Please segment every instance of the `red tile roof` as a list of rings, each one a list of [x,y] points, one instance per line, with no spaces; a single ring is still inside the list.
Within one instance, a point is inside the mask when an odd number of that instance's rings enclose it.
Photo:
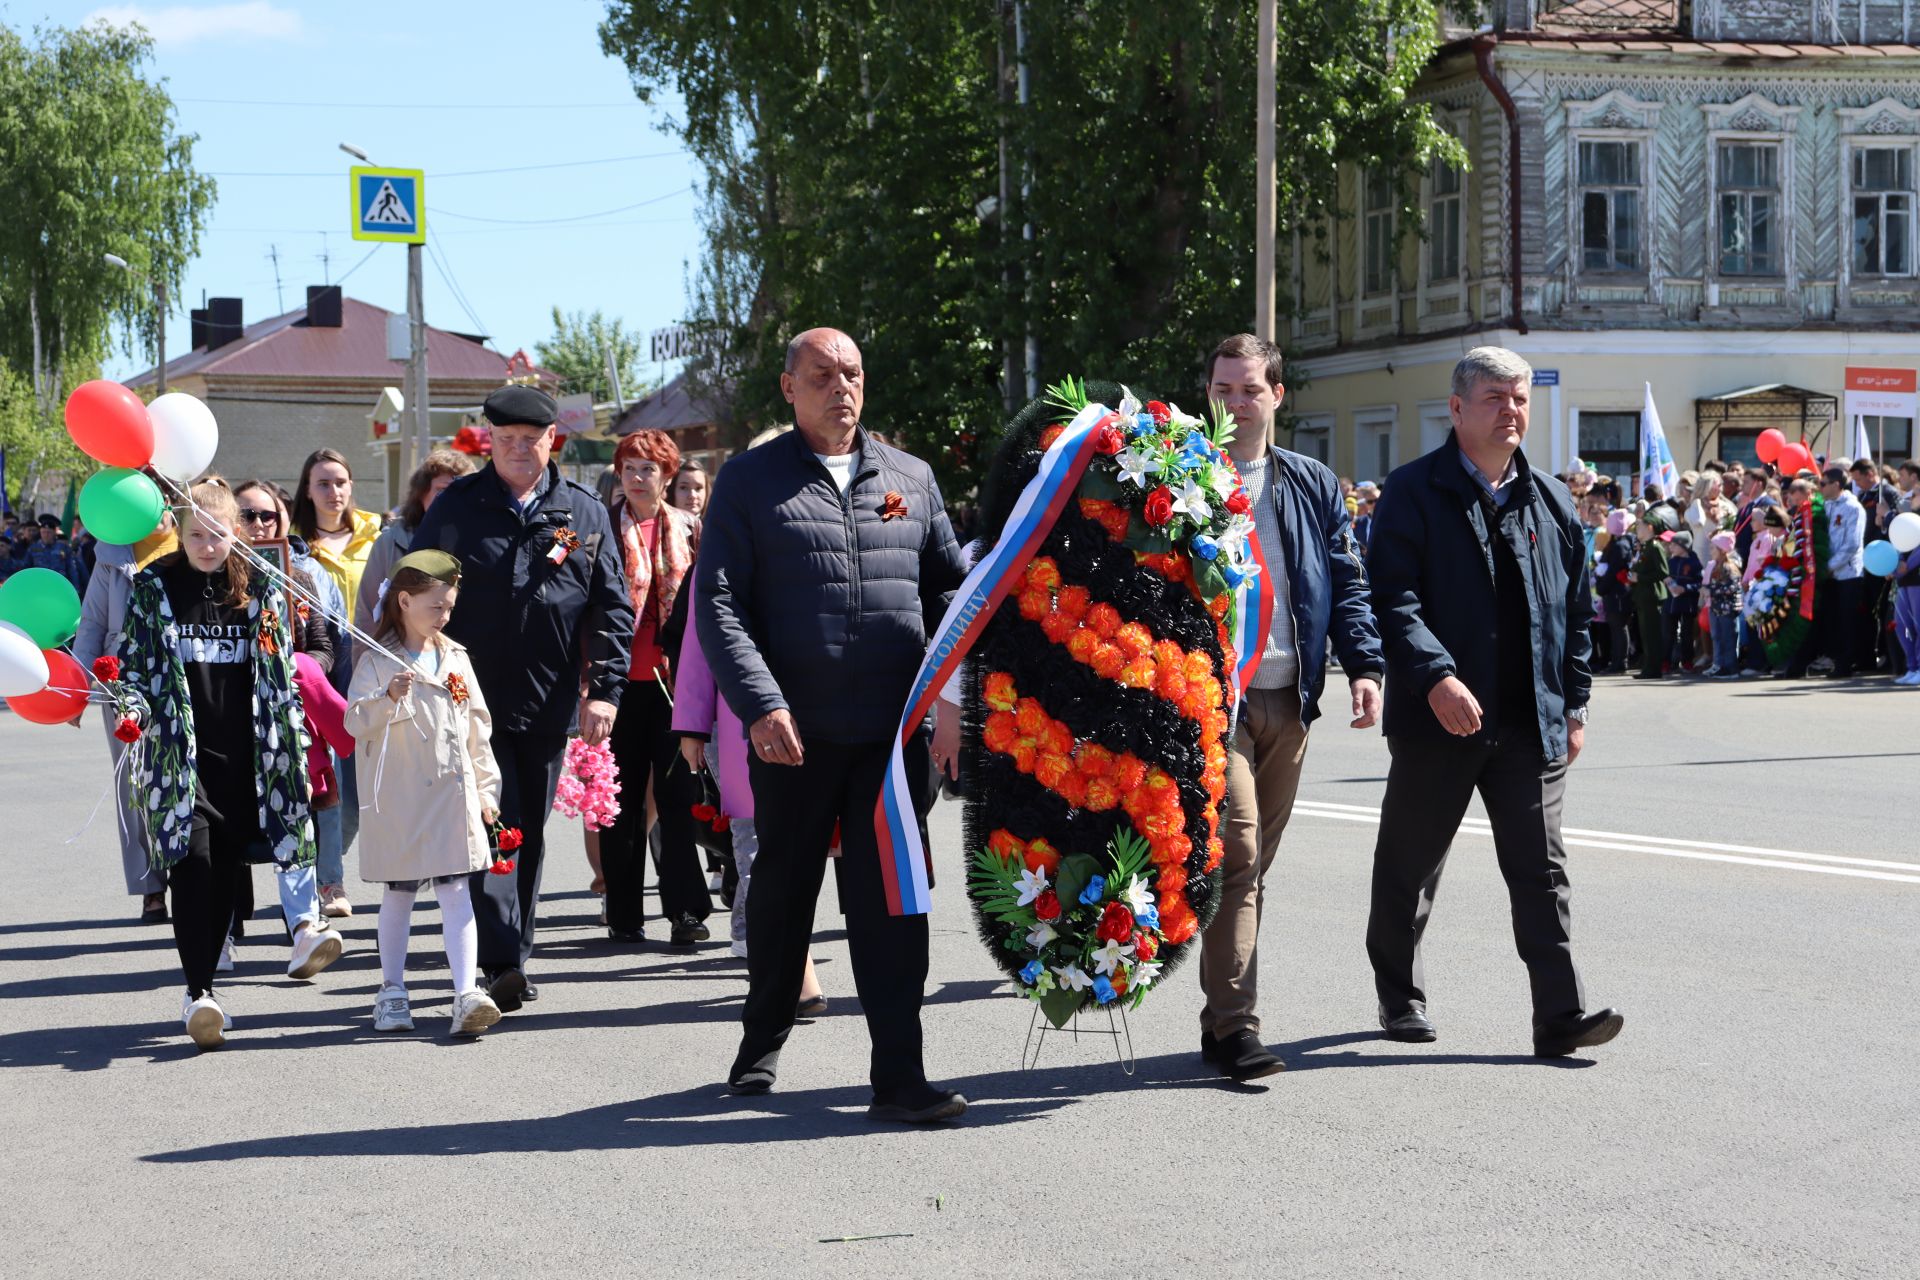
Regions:
[[[388,359],[386,338],[389,310],[349,297],[342,299],[342,327],[336,328],[309,326],[304,308],[246,326],[240,338],[214,350],[198,349],[167,364],[169,381],[189,376],[318,380],[398,383],[404,372],[404,363]],[[428,326],[428,373],[433,382],[462,381],[499,384],[507,377],[507,357],[463,336]],[[135,386],[154,380],[151,369],[129,380]],[[551,375],[536,368],[546,381]]]

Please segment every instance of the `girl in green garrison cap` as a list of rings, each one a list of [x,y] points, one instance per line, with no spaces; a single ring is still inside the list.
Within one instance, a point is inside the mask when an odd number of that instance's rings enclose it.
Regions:
[[[376,1031],[413,1030],[405,970],[411,910],[422,884],[431,883],[442,912],[443,935],[454,993],[450,1030],[456,1035],[475,1035],[499,1020],[501,1010],[477,984],[477,932],[469,876],[490,867],[489,833],[500,803],[501,779],[490,744],[491,717],[464,647],[442,634],[458,597],[460,563],[447,552],[423,549],[399,559],[387,580],[372,631],[375,646],[360,657],[353,673],[345,716],[362,781],[361,874],[385,889],[379,912],[378,937],[383,982],[373,1011]]]

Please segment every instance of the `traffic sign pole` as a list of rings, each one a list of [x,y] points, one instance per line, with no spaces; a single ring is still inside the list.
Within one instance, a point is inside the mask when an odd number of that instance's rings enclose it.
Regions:
[[[412,448],[402,447],[402,471],[409,478],[417,466],[424,461],[431,448],[430,399],[427,356],[427,340],[424,316],[422,244],[408,244],[407,300],[410,340],[409,381],[414,423]]]

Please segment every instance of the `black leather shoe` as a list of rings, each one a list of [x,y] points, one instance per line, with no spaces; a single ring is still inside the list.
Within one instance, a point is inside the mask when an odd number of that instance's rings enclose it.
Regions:
[[[607,936],[610,941],[629,944],[643,943],[646,939],[643,929],[627,929],[608,927]]]
[[[169,916],[165,892],[144,895],[140,922],[147,925],[169,923]]]
[[[1383,1009],[1380,1013],[1380,1024],[1387,1039],[1400,1042],[1417,1043],[1433,1042],[1437,1037],[1436,1030],[1422,1008],[1408,1008],[1392,1014]]]
[[[529,992],[529,986],[523,973],[518,968],[501,971],[490,980],[488,988],[489,996],[504,1014],[520,1009]]]
[[[1216,1065],[1220,1062],[1220,1041],[1210,1032],[1203,1029],[1200,1039],[1200,1051],[1204,1062]]]
[[[1277,1074],[1284,1069],[1284,1063],[1264,1046],[1256,1033],[1249,1029],[1229,1034],[1217,1040],[1214,1061],[1223,1074],[1238,1082],[1245,1082]]]
[[[1624,1016],[1615,1009],[1607,1008],[1593,1013],[1568,1015],[1550,1020],[1534,1028],[1534,1052],[1539,1057],[1565,1057],[1579,1049],[1598,1046],[1613,1040],[1623,1028]]]
[[[730,1070],[727,1085],[729,1093],[744,1096],[758,1096],[770,1092],[776,1080],[780,1051],[776,1049],[750,1058],[744,1048]]]
[[[877,1094],[867,1113],[870,1119],[911,1124],[936,1124],[958,1119],[967,1109],[967,1100],[958,1092],[924,1085],[917,1089],[883,1098]]]
[[[524,1002],[529,1003],[537,1002],[540,998],[540,990],[537,985],[530,982],[526,984],[522,998]]]
[[[710,930],[705,923],[690,913],[682,913],[674,922],[670,938],[670,944],[676,947],[686,947],[708,940],[711,935]]]

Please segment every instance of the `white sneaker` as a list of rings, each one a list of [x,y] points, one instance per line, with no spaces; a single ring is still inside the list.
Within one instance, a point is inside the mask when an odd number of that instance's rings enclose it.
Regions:
[[[729,955],[734,958],[743,959],[748,959],[747,944],[743,941],[735,940],[730,944]]]
[[[456,995],[452,1009],[450,1033],[455,1036],[476,1036],[500,1020],[502,1012],[486,992],[476,988]]]
[[[183,1024],[187,1033],[196,1046],[204,1050],[219,1047],[224,1043],[224,1031],[232,1026],[210,991],[196,1000],[190,993],[183,993]]]
[[[723,874],[719,871],[715,871],[710,874],[708,889],[710,893],[717,896],[723,891]]]
[[[376,1001],[374,1017],[374,1029],[379,1032],[410,1031],[414,1029],[407,990],[403,987],[385,986],[381,990]]]
[[[338,932],[325,925],[303,924],[296,929],[291,957],[287,970],[289,978],[305,980],[312,978],[336,961],[343,952],[343,940]]]
[[[215,971],[223,973],[231,972],[235,969],[234,952],[234,940],[230,935],[225,941],[215,967]]]

